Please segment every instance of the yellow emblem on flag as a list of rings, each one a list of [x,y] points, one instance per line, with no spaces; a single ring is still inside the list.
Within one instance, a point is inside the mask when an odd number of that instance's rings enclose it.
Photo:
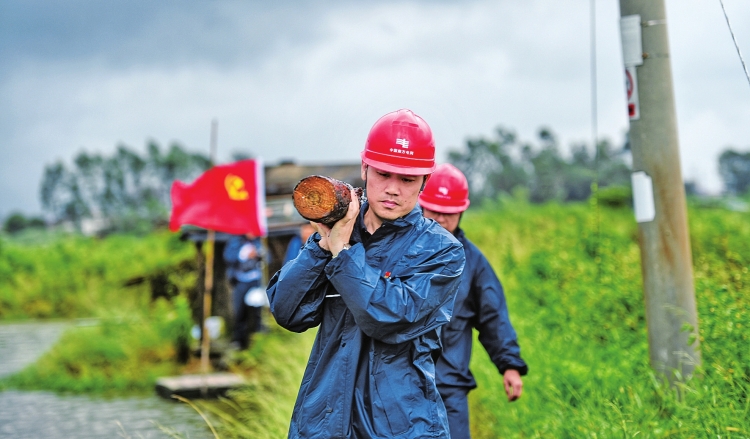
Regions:
[[[227,193],[230,199],[235,200],[245,200],[249,198],[249,194],[245,188],[245,184],[243,179],[237,176],[232,174],[228,174],[225,178],[225,182],[224,182]]]

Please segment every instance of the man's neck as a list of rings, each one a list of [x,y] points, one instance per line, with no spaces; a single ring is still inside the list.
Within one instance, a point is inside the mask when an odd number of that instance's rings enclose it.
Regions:
[[[368,209],[364,214],[363,219],[364,224],[367,230],[370,234],[374,234],[377,229],[383,224],[383,220],[376,215],[374,213],[372,209]]]

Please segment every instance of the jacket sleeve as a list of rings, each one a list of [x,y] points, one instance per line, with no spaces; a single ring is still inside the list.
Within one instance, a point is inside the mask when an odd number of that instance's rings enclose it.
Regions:
[[[430,248],[414,249],[403,257],[391,273],[384,273],[366,263],[364,247],[360,244],[356,244],[331,261],[326,268],[328,278],[344,300],[359,327],[366,335],[386,343],[399,343],[415,338],[448,322],[451,318],[456,293],[465,261],[462,244],[443,235],[430,235],[439,243],[431,242]]]
[[[323,270],[326,264],[331,258],[330,254],[319,247],[317,243],[310,240],[297,257],[282,267],[270,280],[267,290],[271,312],[279,325],[291,331],[298,332],[303,332],[320,324],[322,317],[322,306],[329,282]]]
[[[524,376],[528,370],[527,365],[521,357],[516,332],[511,324],[502,285],[494,271],[485,257],[479,252],[477,264],[478,268],[471,284],[470,296],[475,300],[477,312],[474,324],[479,333],[478,338],[501,374],[508,369],[514,369]]]
[[[223,256],[224,259],[229,265],[237,263],[239,255],[239,250],[242,244],[242,240],[237,237],[232,237],[227,243],[224,249]]]

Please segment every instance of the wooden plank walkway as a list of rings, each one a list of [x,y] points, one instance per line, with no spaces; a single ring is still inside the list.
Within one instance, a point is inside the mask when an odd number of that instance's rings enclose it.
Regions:
[[[214,398],[225,395],[228,390],[240,387],[246,384],[244,378],[238,375],[230,373],[210,373],[204,374],[185,375],[172,377],[163,377],[158,379],[156,383],[156,393],[165,398],[172,398],[172,395],[177,395],[188,399],[209,398]]]

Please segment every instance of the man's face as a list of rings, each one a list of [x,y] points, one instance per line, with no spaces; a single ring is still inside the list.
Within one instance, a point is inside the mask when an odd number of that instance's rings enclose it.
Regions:
[[[370,211],[381,221],[389,221],[394,220],[407,214],[415,207],[422,184],[425,177],[421,175],[414,175],[398,174],[385,171],[367,165],[363,163],[361,169],[362,179],[366,181],[367,197]]]
[[[450,214],[442,213],[423,208],[423,214],[425,218],[433,219],[437,222],[443,227],[451,233],[455,233],[460,221],[461,213],[454,213]]]

